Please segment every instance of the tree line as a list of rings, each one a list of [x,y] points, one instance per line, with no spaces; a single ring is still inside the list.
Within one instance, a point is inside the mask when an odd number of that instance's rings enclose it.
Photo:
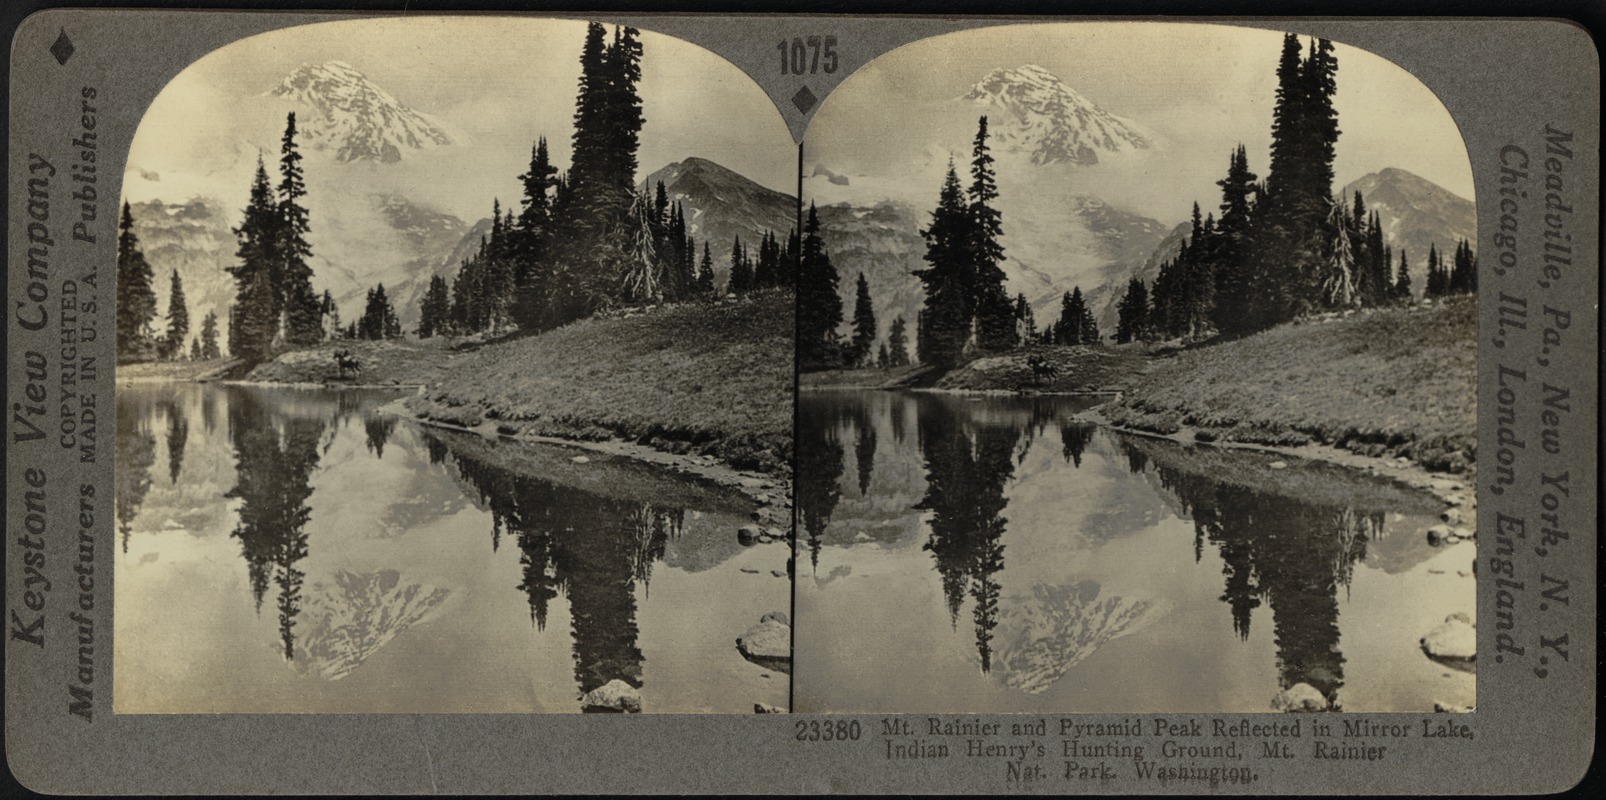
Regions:
[[[1192,229],[1177,255],[1164,261],[1152,286],[1134,277],[1118,304],[1117,342],[1175,337],[1191,340],[1256,332],[1307,314],[1412,301],[1415,295],[1408,260],[1402,249],[1397,268],[1378,213],[1368,211],[1359,191],[1351,204],[1333,196],[1333,167],[1339,130],[1334,104],[1338,62],[1330,41],[1314,38],[1305,49],[1294,34],[1287,34],[1278,65],[1269,174],[1263,182],[1249,169],[1246,149],[1240,144],[1230,155],[1227,174],[1221,181],[1220,219],[1194,209]],[[1005,352],[1024,342],[1097,345],[1103,338],[1094,313],[1078,285],[1062,296],[1059,319],[1038,330],[1027,298],[1004,290],[1002,220],[996,205],[998,191],[984,116],[979,119],[966,184],[951,161],[928,226],[923,229],[926,268],[914,271],[926,294],[916,325],[916,348],[920,362],[944,368],[958,363],[967,353]],[[866,366],[874,337],[873,309],[861,274],[851,339],[842,342],[835,329],[843,322],[837,275],[821,252],[812,263],[805,233],[800,304],[799,353],[804,369]],[[1469,242],[1462,239],[1448,259],[1430,245],[1425,297],[1476,292],[1476,257]],[[888,362],[898,362],[898,347],[892,346]]]
[[[528,171],[518,177],[523,189],[520,208],[504,211],[494,202],[492,230],[450,283],[443,275],[433,278],[420,305],[420,336],[549,329],[605,309],[793,285],[801,239],[795,231],[783,239],[769,230],[755,242],[732,242],[730,276],[723,288],[715,286],[714,261],[709,242],[699,243],[689,234],[684,206],[670,202],[661,182],[652,193],[634,187],[639,140],[644,121],[639,86],[643,51],[636,28],[614,27],[611,38],[602,24],[590,23],[584,39],[572,137],[573,158],[563,174],[551,163],[545,136],[535,142]],[[395,338],[402,335],[393,298],[381,284],[370,289],[361,317],[343,326],[333,296],[313,291],[305,176],[296,144],[296,116],[290,113],[281,143],[278,182],[273,183],[260,157],[241,226],[235,229],[238,262],[227,269],[236,281],[236,298],[229,312],[228,350],[233,356],[256,362],[284,349],[308,346],[329,338]],[[124,293],[118,317],[120,351],[130,359],[150,358],[170,340],[182,343],[184,334],[159,336],[149,331],[155,305],[149,269],[126,218],[118,267]],[[186,310],[179,328],[188,328]]]
[[[1246,149],[1240,144],[1230,155],[1226,176],[1217,183],[1222,191],[1219,221],[1213,212],[1202,217],[1195,202],[1190,233],[1175,257],[1165,260],[1151,286],[1133,278],[1118,304],[1117,342],[1177,338],[1188,340],[1252,333],[1312,313],[1412,302],[1415,296],[1408,259],[1402,248],[1396,263],[1378,214],[1367,210],[1363,195],[1357,191],[1351,203],[1333,195],[1333,166],[1339,132],[1333,101],[1338,64],[1330,41],[1315,38],[1303,53],[1297,36],[1286,34],[1278,66],[1269,173],[1263,182],[1249,169]],[[1458,241],[1452,263],[1445,263],[1434,244],[1430,247],[1425,297],[1476,292],[1476,259],[1469,241]]]
[[[140,246],[130,205],[125,200],[120,217],[117,267],[119,294],[115,316],[116,342],[116,359],[119,364],[155,360],[207,360],[221,358],[216,315],[210,310],[203,319],[197,336],[190,337],[190,315],[181,277],[175,269],[171,274],[166,329],[159,333],[153,327],[158,304],[152,285],[154,273]]]

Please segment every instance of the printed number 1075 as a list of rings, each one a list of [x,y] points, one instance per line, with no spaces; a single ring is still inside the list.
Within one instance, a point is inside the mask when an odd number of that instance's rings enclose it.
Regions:
[[[805,37],[796,37],[778,42],[777,47],[780,54],[781,74],[796,74],[833,73],[839,68],[836,49],[837,41],[836,36],[822,36],[812,35]]]

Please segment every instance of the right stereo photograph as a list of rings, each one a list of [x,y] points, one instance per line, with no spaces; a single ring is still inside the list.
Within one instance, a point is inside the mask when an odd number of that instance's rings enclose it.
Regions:
[[[1277,31],[1200,24],[1108,22],[1011,25],[934,37],[895,50],[856,72],[827,98],[808,130],[802,161],[804,219],[799,274],[793,712],[1472,712],[1475,700],[1476,218],[1468,153],[1453,119],[1432,92],[1398,64],[1342,43]]]

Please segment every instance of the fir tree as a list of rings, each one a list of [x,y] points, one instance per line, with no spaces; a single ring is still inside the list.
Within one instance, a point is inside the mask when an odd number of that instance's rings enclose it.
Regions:
[[[450,299],[446,279],[440,275],[433,275],[420,305],[420,319],[418,332],[419,338],[428,338],[446,333],[450,325]]]
[[[803,369],[813,369],[835,366],[839,358],[837,334],[843,315],[841,299],[838,292],[838,274],[827,253],[821,235],[817,210],[811,202],[802,238],[799,271],[799,293],[797,311],[798,358]]]
[[[203,358],[199,339],[192,337],[190,341],[189,356],[189,360],[194,361],[199,361]]]
[[[905,320],[901,315],[893,319],[889,332],[887,345],[889,353],[889,366],[894,367],[906,366],[910,363]]]
[[[1396,281],[1393,286],[1393,294],[1397,301],[1409,303],[1413,300],[1413,291],[1407,256],[1405,251],[1402,247]]]
[[[382,283],[368,291],[364,314],[357,323],[356,338],[375,340],[401,338],[400,324]]]
[[[150,358],[152,354],[150,326],[157,312],[157,300],[152,287],[153,271],[141,250],[137,236],[134,232],[130,205],[125,201],[123,205],[119,230],[117,275],[116,334],[116,348],[117,360],[122,363]]]
[[[200,334],[201,358],[207,360],[221,358],[221,353],[219,349],[218,336],[217,318],[214,312],[208,311],[202,322]]]
[[[252,362],[261,361],[269,355],[277,332],[282,306],[276,278],[282,269],[280,228],[281,215],[265,168],[259,156],[258,163],[242,225],[234,231],[239,243],[237,253],[238,263],[227,268],[236,283],[236,300],[231,309],[229,332],[229,350],[232,356]]]
[[[179,274],[175,268],[171,274],[169,301],[167,316],[168,326],[165,337],[159,349],[159,357],[178,359],[184,355],[183,344],[189,333],[189,317],[186,299]]]
[[[890,368],[891,364],[890,356],[887,344],[883,341],[879,346],[876,364],[879,369],[885,370]]]
[[[1129,280],[1126,292],[1118,303],[1117,310],[1117,327],[1115,337],[1117,343],[1127,343],[1142,339],[1148,316],[1148,294],[1145,284],[1139,279],[1135,277]]]
[[[751,290],[753,281],[753,272],[738,234],[734,240],[730,258],[731,266],[727,282],[726,293],[744,293]]]
[[[925,295],[924,306],[918,319],[916,344],[920,361],[925,364],[941,367],[951,366],[957,362],[970,335],[974,313],[974,265],[969,253],[973,238],[970,231],[973,222],[954,166],[951,161],[929,226],[921,231],[928,247],[923,258],[929,266],[914,273],[922,282]]]
[[[715,274],[713,260],[708,243],[705,241],[700,265],[696,277],[696,293],[701,296],[708,297],[715,294]]]
[[[878,331],[869,286],[862,271],[858,276],[853,321],[853,331],[849,353],[849,360],[853,366],[863,366],[870,355],[871,348],[876,340]]]
[[[988,134],[987,117],[981,116],[978,123],[978,131],[974,141],[971,170],[972,182],[967,193],[971,220],[968,253],[974,264],[975,326],[978,346],[985,351],[1002,351],[1011,349],[1018,344],[1014,307],[1004,288],[1005,276],[1001,267],[1004,249],[998,239],[1002,236],[1001,214],[994,206],[998,193],[993,167],[994,160],[987,144]]]
[[[311,248],[306,238],[310,228],[308,212],[301,203],[306,191],[300,155],[295,144],[296,121],[294,112],[289,112],[282,142],[280,166],[281,178],[277,191],[280,241],[277,254],[284,260],[277,276],[281,307],[284,315],[283,332],[286,341],[293,346],[314,345],[324,337],[318,297],[311,285],[312,270],[309,263]]]

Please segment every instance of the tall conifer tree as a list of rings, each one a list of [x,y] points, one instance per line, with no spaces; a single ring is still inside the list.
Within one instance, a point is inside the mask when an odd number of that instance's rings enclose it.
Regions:
[[[862,271],[858,274],[853,321],[853,332],[849,359],[854,366],[862,366],[866,363],[877,337],[878,331],[872,299],[867,281]]]
[[[116,307],[116,352],[119,363],[147,359],[153,354],[149,327],[157,312],[157,301],[152,285],[154,274],[141,249],[138,238],[133,229],[134,223],[130,205],[124,201],[119,228],[117,276],[118,295]]]
[[[797,314],[798,356],[804,369],[834,366],[839,362],[839,345],[836,331],[843,319],[842,304],[838,288],[838,275],[825,249],[816,207],[811,202],[801,242],[798,308]]]

